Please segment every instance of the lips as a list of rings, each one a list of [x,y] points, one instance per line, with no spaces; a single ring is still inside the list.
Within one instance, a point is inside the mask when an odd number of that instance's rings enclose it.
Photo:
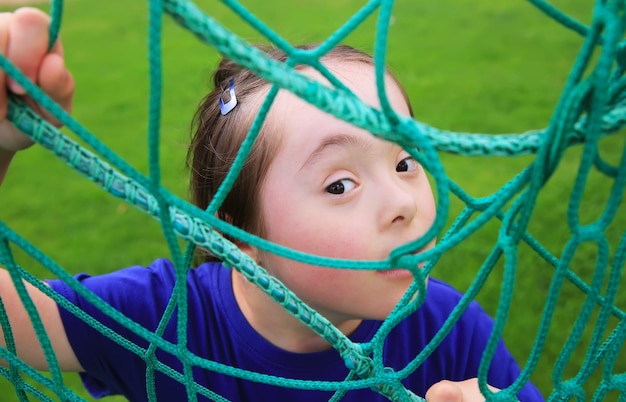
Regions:
[[[413,278],[413,274],[409,270],[403,269],[393,269],[389,270],[381,270],[377,271],[377,274],[391,279],[400,279]]]

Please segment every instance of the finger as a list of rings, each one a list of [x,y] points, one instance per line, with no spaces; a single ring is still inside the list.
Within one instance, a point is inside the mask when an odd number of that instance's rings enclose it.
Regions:
[[[38,81],[41,88],[47,95],[67,112],[71,113],[73,95],[75,86],[73,78],[70,72],[66,69],[63,58],[56,54],[49,54],[44,59],[41,64]],[[31,98],[23,95],[22,101],[38,113],[42,117],[57,128],[62,126],[61,122],[54,116]]]
[[[461,390],[454,382],[448,381],[440,381],[431,387],[427,392],[425,396],[427,402],[463,402],[463,395]]]
[[[64,56],[64,52],[61,41],[60,40],[60,34],[56,39],[56,40],[52,47],[49,51],[49,53],[57,54],[60,56]]]
[[[22,8],[15,11],[12,22],[9,28],[9,34],[10,40],[8,45],[6,54],[10,61],[29,79],[36,82],[38,70],[41,62],[48,49],[48,42],[49,16],[40,10],[33,8]],[[24,89],[19,86],[15,81],[9,79],[7,83],[11,91],[19,95],[25,94]]]
[[[71,112],[72,99],[75,86],[72,75],[66,67],[63,57],[57,53],[52,53],[45,56],[41,64],[37,80],[42,90],[46,93],[66,111]]]
[[[11,19],[11,13],[0,13],[0,53],[6,56],[6,51],[8,43],[9,35],[9,27]],[[6,117],[7,109],[6,77],[6,72],[2,69],[0,69],[0,121]]]

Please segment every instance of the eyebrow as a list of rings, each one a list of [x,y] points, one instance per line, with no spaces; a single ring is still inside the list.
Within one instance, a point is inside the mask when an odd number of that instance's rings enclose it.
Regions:
[[[336,134],[325,138],[307,158],[301,167],[300,170],[309,165],[314,163],[330,149],[335,148],[347,148],[351,147],[356,148],[361,148],[365,151],[371,148],[372,143],[359,136],[344,134]]]

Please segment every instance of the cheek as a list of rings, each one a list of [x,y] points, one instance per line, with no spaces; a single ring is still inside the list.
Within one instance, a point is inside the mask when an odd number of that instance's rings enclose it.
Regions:
[[[362,258],[367,249],[364,245],[363,239],[359,239],[354,233],[364,233],[364,229],[353,219],[351,225],[346,225],[346,219],[339,219],[326,214],[317,215],[311,212],[311,208],[304,206],[298,206],[297,208],[271,209],[265,214],[266,230],[266,236],[267,240],[298,251],[326,257],[351,259],[356,258]]]
[[[264,222],[265,239],[274,243],[299,251],[311,254],[335,258],[355,258],[364,252],[363,245],[354,234],[364,232],[363,228],[360,227],[362,220],[334,216],[326,210],[322,213],[316,213],[323,210],[309,199],[312,197],[296,197],[291,194],[284,194],[280,197],[271,196],[271,191],[262,196],[261,212]],[[346,222],[351,222],[350,226]]]
[[[430,181],[426,180],[419,192],[418,195],[419,200],[418,203],[420,207],[422,219],[430,226],[434,222],[436,213],[436,204]]]

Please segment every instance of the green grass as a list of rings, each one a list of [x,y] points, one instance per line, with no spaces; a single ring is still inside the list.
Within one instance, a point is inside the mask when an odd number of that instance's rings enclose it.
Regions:
[[[445,130],[488,133],[514,133],[547,126],[583,38],[555,23],[526,2],[471,2],[467,0],[424,1],[398,0],[389,39],[388,62],[409,93],[417,119]],[[99,190],[43,150],[36,147],[18,156],[0,192],[0,218],[72,273],[83,271],[98,274],[137,264],[145,264],[168,253],[158,223]],[[73,116],[125,160],[147,174],[147,106],[148,94],[147,33],[147,2],[110,0],[106,2],[67,1],[62,31],[68,63],[78,84]],[[184,163],[190,118],[201,96],[208,90],[209,76],[219,56],[166,18],[164,32],[164,98],[161,166],[165,186],[181,197],[187,197]],[[243,3],[290,42],[321,42],[362,5],[354,0],[282,1]],[[529,355],[554,270],[522,245],[518,261],[518,277],[505,338],[513,354],[523,363]],[[539,198],[529,229],[557,257],[571,235],[566,223],[566,209],[581,152],[580,146],[569,150]],[[447,173],[474,197],[490,194],[532,162],[532,157],[502,158],[475,158],[441,155]],[[500,224],[492,222],[450,251],[435,268],[434,276],[440,277],[465,291],[494,244]],[[551,369],[585,300],[582,293],[567,283],[563,288],[538,369],[532,379],[547,397],[552,389]],[[604,209],[611,183],[596,173],[589,178],[579,219],[587,223],[596,219]],[[203,0],[198,4],[235,32],[254,42],[263,39],[222,6]],[[580,246],[570,267],[586,281],[590,281],[597,256],[595,245],[586,242]],[[500,263],[477,298],[491,314],[497,310],[503,267]],[[595,315],[565,370],[565,379],[576,375],[584,359],[594,324]],[[372,50],[376,21],[370,20],[347,38],[347,43]],[[553,2],[583,21],[589,22],[593,3],[588,0]],[[624,148],[624,135],[602,140],[602,156],[616,164]],[[606,233],[613,253],[626,224],[623,206]],[[18,261],[41,278],[51,275],[16,250]],[[2,401],[16,401],[10,383],[1,379]],[[68,374],[67,381],[82,396],[89,400],[75,376]],[[450,221],[460,209],[460,202],[452,202]],[[592,390],[601,374],[596,372],[588,383]],[[615,370],[626,371],[623,358]],[[617,306],[625,308],[623,296]]]

